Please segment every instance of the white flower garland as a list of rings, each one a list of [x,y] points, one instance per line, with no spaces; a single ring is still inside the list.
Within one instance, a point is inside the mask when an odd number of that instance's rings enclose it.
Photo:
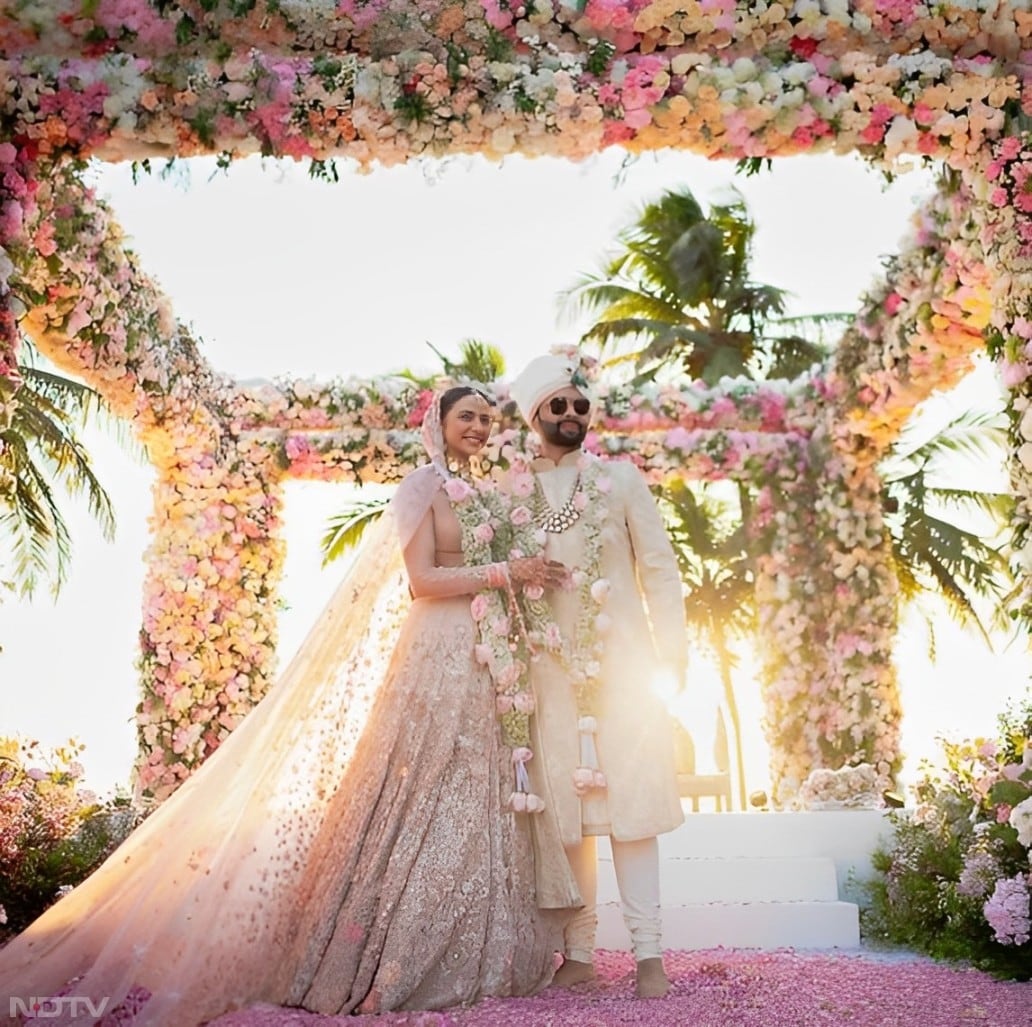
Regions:
[[[578,462],[578,483],[572,498],[572,507],[578,512],[584,540],[582,564],[572,570],[572,587],[578,591],[578,617],[572,638],[564,637],[542,589],[524,589],[522,605],[531,651],[547,650],[556,658],[570,679],[577,705],[580,742],[580,764],[574,772],[574,786],[579,796],[591,789],[605,789],[608,783],[598,763],[595,741],[604,638],[610,620],[603,610],[610,591],[610,583],[601,574],[602,528],[607,507],[603,497],[609,492],[611,480],[604,470],[603,461],[589,453],[582,453]],[[512,511],[511,522],[521,528],[516,537],[516,549],[533,554],[542,551],[544,539],[538,524],[548,507],[539,482],[531,469],[524,462],[513,473],[513,496],[527,498],[532,506],[517,504]]]
[[[526,765],[534,755],[530,745],[530,717],[534,711],[535,701],[528,682],[529,661],[526,633],[512,586],[507,578],[506,590],[489,587],[475,595],[471,602],[471,615],[478,628],[480,641],[475,648],[476,659],[488,668],[495,687],[495,705],[503,743],[511,749],[515,781],[506,806],[514,812],[538,813],[545,808],[544,800],[532,791]],[[486,566],[495,562],[496,524],[503,522],[505,514],[493,482],[486,478],[472,482],[453,476],[445,482],[444,488],[462,529],[462,548],[467,566]]]

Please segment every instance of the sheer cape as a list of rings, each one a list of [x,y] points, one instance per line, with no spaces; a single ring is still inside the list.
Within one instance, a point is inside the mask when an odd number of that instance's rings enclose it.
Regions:
[[[133,832],[99,869],[0,950],[0,1001],[5,1010],[11,997],[63,996],[62,1009],[71,1010],[70,996],[103,997],[109,1011],[122,1002],[142,1006],[135,1023],[194,1022],[238,1004],[283,1000],[308,940],[300,931],[297,904],[303,896],[305,872],[328,808],[347,769],[395,645],[409,600],[401,546],[412,535],[441,481],[430,464],[410,474],[383,516],[367,530],[356,558],[292,661],[264,698],[209,759]],[[204,994],[221,996],[220,1009],[206,1009]],[[47,1016],[50,1023],[75,1022],[73,1017]]]

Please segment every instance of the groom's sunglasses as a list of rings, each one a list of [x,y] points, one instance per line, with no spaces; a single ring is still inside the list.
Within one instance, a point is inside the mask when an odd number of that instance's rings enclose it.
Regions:
[[[559,417],[566,413],[568,405],[572,405],[574,411],[578,416],[583,416],[587,415],[590,409],[590,401],[585,398],[579,398],[569,401],[566,397],[558,396],[552,398],[548,403],[548,410],[555,416]]]

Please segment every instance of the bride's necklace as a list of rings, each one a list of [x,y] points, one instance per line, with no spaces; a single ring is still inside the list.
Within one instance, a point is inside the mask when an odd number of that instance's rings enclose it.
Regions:
[[[536,482],[536,502],[535,521],[541,529],[549,533],[559,534],[569,529],[580,519],[581,511],[574,503],[580,487],[581,478],[579,472],[570,494],[564,505],[558,511],[551,507],[539,482]]]
[[[460,478],[471,484],[482,475],[482,468],[479,459],[473,458],[462,463],[454,458],[447,458],[446,465],[448,473],[452,478]]]

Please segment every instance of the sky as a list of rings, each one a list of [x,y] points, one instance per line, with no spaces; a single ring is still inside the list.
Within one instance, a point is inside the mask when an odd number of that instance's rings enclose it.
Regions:
[[[214,368],[246,380],[285,375],[319,380],[441,367],[434,350],[457,358],[461,341],[472,336],[498,346],[507,360],[507,378],[555,343],[575,341],[584,322],[559,319],[557,297],[584,272],[592,271],[642,206],[669,190],[689,188],[704,206],[725,200],[731,187],[740,190],[757,224],[752,277],[788,290],[793,314],[857,309],[859,298],[878,277],[885,257],[898,250],[914,205],[931,187],[931,174],[918,169],[889,182],[854,157],[804,156],[777,160],[770,171],[751,177],[735,176],[733,165],[674,151],[631,158],[613,150],[580,163],[511,157],[498,165],[473,157],[360,172],[341,162],[338,182],[311,181],[303,165],[248,159],[221,173],[210,160],[179,161],[169,175],[134,173],[128,164],[98,166],[89,173],[100,193],[111,202],[143,267],[172,299],[177,316],[192,327]],[[45,593],[30,603],[6,601],[0,611],[0,735],[16,734],[54,747],[73,737],[83,742],[87,784],[103,794],[127,782],[135,750],[136,653],[152,474],[105,433],[90,427],[85,434],[99,475],[113,498],[118,520],[116,541],[108,544],[82,510],[67,504],[74,546],[70,577],[55,603]],[[1003,703],[1027,682],[1027,652],[990,653],[981,642],[939,622],[937,664],[924,657],[928,636],[919,623],[909,622],[899,645],[908,769],[935,750],[934,736],[991,732]],[[327,516],[351,496],[346,487],[296,482],[288,487],[286,563],[278,659],[284,667],[340,576],[340,567],[321,568],[318,544]],[[740,679],[750,790],[766,786],[755,676],[746,667]],[[994,393],[992,377],[983,373],[939,406],[949,410]],[[694,716],[709,724],[716,685],[699,668]]]

